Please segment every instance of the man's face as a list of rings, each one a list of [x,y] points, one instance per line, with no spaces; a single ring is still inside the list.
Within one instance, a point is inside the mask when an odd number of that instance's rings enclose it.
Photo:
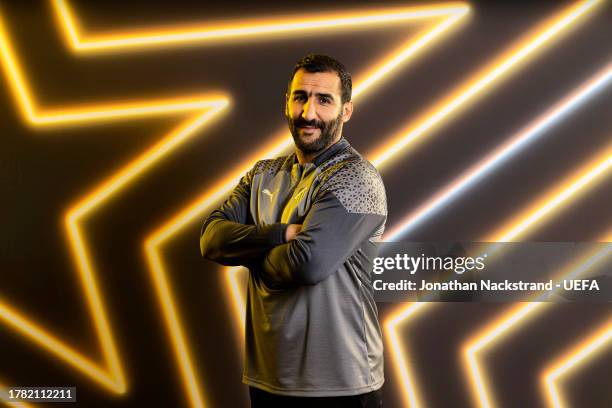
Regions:
[[[285,113],[287,118],[289,127],[296,145],[301,151],[307,154],[317,153],[325,149],[340,138],[343,123],[349,120],[352,112],[352,102],[342,103],[341,96],[341,81],[336,72],[326,72],[310,73],[300,68],[295,74],[287,97]]]

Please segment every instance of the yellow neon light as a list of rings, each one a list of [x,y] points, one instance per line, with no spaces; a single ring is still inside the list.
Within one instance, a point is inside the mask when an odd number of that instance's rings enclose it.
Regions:
[[[496,242],[508,242],[514,240],[518,235],[522,235],[527,232],[527,229],[545,217],[553,215],[558,210],[574,196],[582,192],[588,187],[594,184],[604,178],[612,165],[612,143],[597,157],[558,185],[529,208],[518,216],[506,226],[503,227],[491,236],[487,241]]]
[[[80,225],[84,218],[123,189],[168,153],[194,135],[194,131],[199,129],[229,105],[228,99],[222,95],[204,95],[154,101],[75,106],[66,108],[43,110],[37,107],[11,43],[0,14],[0,59],[6,79],[26,123],[36,126],[74,125],[84,122],[97,122],[166,114],[188,114],[188,118],[179,127],[117,172],[67,210],[64,218],[70,249],[78,269],[78,276],[86,297],[87,305],[93,319],[96,332],[104,357],[104,366],[100,366],[26,316],[0,301],[0,319],[21,334],[80,371],[110,391],[119,394],[125,393],[127,388],[125,377],[99,290],[96,282],[94,269],[90,262],[86,243]]]
[[[535,309],[539,307],[542,303],[534,303],[520,304],[495,321],[483,330],[484,333],[476,339],[470,342],[463,350],[463,357],[467,364],[467,373],[469,377],[472,388],[473,394],[478,396],[477,401],[480,407],[487,407],[496,406],[492,402],[489,391],[487,392],[488,387],[482,374],[475,355],[488,345],[503,332],[513,325],[527,316]]]
[[[7,387],[2,383],[0,383],[0,402],[9,407],[18,408],[27,408],[32,406],[22,402],[9,402],[7,401],[8,397],[8,392],[6,391]],[[5,395],[6,399],[2,396]]]
[[[410,303],[407,307],[403,308],[385,321],[384,326],[387,336],[388,349],[393,356],[392,361],[404,387],[403,394],[404,402],[407,406],[415,408],[423,405],[417,391],[416,377],[407,362],[406,355],[399,339],[399,335],[397,331],[400,325],[408,319],[412,319],[422,313],[426,308],[426,306],[431,307],[431,304],[421,303]]]
[[[218,185],[221,188],[216,189],[217,193],[207,196],[201,201],[207,203],[204,205],[191,205],[184,211],[174,217],[148,239],[145,244],[145,249],[152,269],[157,269],[162,271],[161,262],[155,252],[157,246],[174,234],[184,226],[195,219],[204,209],[209,208],[211,202],[216,202],[226,195],[238,178],[250,167],[246,165],[240,169],[232,173],[232,175]],[[172,302],[164,302],[163,300],[166,296],[170,296],[170,292],[166,290],[161,290],[162,287],[167,289],[167,287],[160,279],[165,275],[161,274],[155,274],[159,296],[162,298],[162,304],[165,311],[173,315],[175,314],[175,309]],[[250,164],[255,158],[268,157],[284,151],[291,145],[290,141],[285,138],[284,140],[273,144],[272,146],[264,150],[264,154],[254,155],[254,159],[248,161]],[[159,44],[163,45],[174,41],[174,38],[160,36]],[[567,21],[562,23],[558,28],[578,17],[584,10],[575,10],[576,16],[570,16]],[[73,38],[78,38],[77,24],[72,24],[72,34],[69,34]],[[132,46],[144,45],[144,43],[133,42],[131,43],[123,43],[118,46]],[[102,44],[98,42],[92,49],[97,47],[100,49],[107,46],[112,47],[112,43]],[[554,30],[546,34],[551,37],[556,33]],[[542,43],[549,39],[544,36],[540,38]],[[180,40],[191,41],[191,38],[186,37]],[[542,44],[539,44],[532,44],[534,49]],[[524,56],[518,55],[517,58],[522,58]],[[170,331],[173,335],[178,332]],[[154,43],[149,40],[149,44]]]
[[[412,146],[416,140],[432,129],[448,116],[479,93],[530,54],[548,42],[565,29],[569,27],[594,6],[597,2],[582,1],[565,9],[559,14],[539,27],[509,51],[497,59],[486,68],[440,102],[405,132],[402,132],[400,136],[382,147],[374,155],[373,165],[379,167],[390,160],[399,150]],[[390,351],[394,357],[392,361],[396,364],[396,369],[404,385],[404,400],[409,407],[416,407],[420,405],[417,395],[417,390],[411,380],[411,376],[402,350],[392,341]],[[416,310],[422,311],[430,305],[426,303],[412,303],[396,311],[388,320],[394,323],[388,326],[387,334],[391,338],[397,338],[396,329],[413,315],[409,311]]]
[[[516,232],[511,235],[505,233],[490,241],[502,242],[517,238],[519,234],[524,232],[558,205],[568,200],[582,188],[595,181],[612,163],[612,146],[567,181],[561,183],[562,188],[555,189],[556,194],[549,194],[542,200],[538,202],[539,207],[531,214],[519,216],[521,228],[512,230]],[[529,316],[534,317],[533,311],[545,303],[527,303],[513,309],[485,329],[482,335],[465,347],[464,356],[467,362],[468,372],[474,394],[478,396],[478,401],[481,407],[490,407],[495,405],[491,403],[485,380],[477,363],[476,355],[502,333],[506,331],[513,325]],[[390,349],[394,356],[393,361],[399,364],[396,368],[404,386],[405,403],[412,407],[421,406],[411,371],[403,357],[403,351],[398,340],[397,329],[402,322],[415,316],[417,311],[421,313],[430,303],[411,303],[388,319],[385,325],[389,338]],[[596,253],[590,253],[585,257],[571,265],[568,269],[573,270],[593,257]],[[242,316],[244,312],[244,301],[239,297],[240,305],[233,308]],[[229,279],[233,288],[237,285],[236,276],[230,276]],[[232,268],[230,275],[235,275],[242,268]]]
[[[476,335],[470,337],[463,348],[463,356],[468,377],[476,401],[480,407],[491,407],[496,405],[492,398],[489,386],[478,362],[478,354],[510,335],[512,331],[518,330],[517,324],[525,324],[543,311],[545,306],[551,305],[544,302],[529,302],[519,304],[511,308],[489,324]],[[557,281],[561,281],[563,277],[570,276],[581,267],[588,264],[602,252],[598,249],[589,251],[575,261],[569,263],[558,275]],[[612,231],[609,231],[597,241],[607,242],[612,240]],[[590,265],[591,269],[596,265]]]
[[[111,376],[103,369],[86,357],[51,334],[44,328],[13,309],[7,304],[3,302],[0,305],[0,315],[4,322],[17,331],[53,354],[62,359],[67,361],[72,365],[108,389],[121,393],[125,391],[125,385],[118,384],[116,379]],[[120,387],[124,388],[121,390],[116,390]]]
[[[542,384],[550,406],[557,408],[562,408],[566,406],[561,394],[556,385],[560,378],[569,372],[577,369],[585,364],[599,353],[607,343],[612,340],[612,319],[611,319],[582,342],[569,351],[555,363],[545,370],[541,377]]]
[[[522,63],[538,49],[550,43],[564,31],[573,26],[599,3],[599,1],[581,1],[563,10],[561,14],[537,27],[528,34],[520,41],[481,70],[428,110],[419,119],[410,122],[406,128],[370,156],[376,158],[371,162],[379,169],[383,164],[390,165],[390,159],[400,151],[413,146],[427,134],[441,124],[450,116],[458,113],[458,108],[465,107],[478,95],[484,92],[488,87]]]
[[[288,150],[294,144],[284,128],[273,138],[272,142],[253,155],[216,185],[208,189],[198,198],[148,236],[144,244],[144,248],[166,323],[167,330],[172,342],[190,400],[191,406],[203,406],[199,383],[194,373],[189,350],[181,323],[159,252],[161,245],[189,224],[199,219],[206,210],[227,196],[238,180],[251,166],[253,162],[264,157],[272,157],[277,156]],[[354,98],[360,98],[376,83],[378,83],[400,65],[415,57],[417,52],[449,30],[469,9],[466,5],[459,8],[448,8],[442,21],[434,24],[406,43],[380,63],[371,68],[357,81],[353,94]],[[240,295],[235,293],[240,288],[230,272],[228,283],[238,321],[242,321],[243,312],[238,312],[244,304]],[[423,19],[422,8],[417,8],[416,13]],[[405,10],[408,12],[414,9],[408,6]]]
[[[67,43],[76,51],[86,52],[110,50],[114,52],[124,49],[137,48],[177,46],[201,42],[216,42],[254,37],[265,38],[282,34],[284,39],[291,34],[300,34],[305,31],[325,30],[325,32],[383,25],[418,20],[437,18],[459,17],[468,12],[470,8],[464,3],[458,2],[396,8],[362,10],[358,12],[315,13],[308,15],[294,15],[267,19],[263,18],[223,22],[165,27],[160,27],[135,31],[117,31],[113,33],[97,34],[83,34],[74,14],[66,0],[53,0],[54,10]]]
[[[431,216],[433,211],[457,194],[468,188],[477,179],[492,171],[496,164],[505,158],[520,145],[531,139],[532,135],[542,132],[543,126],[549,126],[552,121],[557,121],[568,112],[568,108],[575,105],[577,100],[583,103],[587,95],[592,95],[596,89],[603,88],[612,76],[612,64],[608,64],[587,82],[557,103],[545,113],[529,124],[522,130],[489,153],[450,182],[413,211],[407,214],[392,230],[385,233],[386,240],[393,240],[397,236],[406,232],[422,220]]]
[[[505,72],[524,58],[558,34],[564,29],[568,28],[594,6],[598,1],[584,1],[575,4],[564,11],[554,18],[539,27],[529,36],[498,58],[484,70],[485,72],[468,81],[456,91],[436,105],[430,112],[436,113],[427,116],[425,121],[419,119],[414,127],[425,131],[431,128],[418,125],[423,123],[434,124],[442,121],[450,112],[470,99]],[[372,162],[379,168],[398,153],[398,145],[392,142],[385,145],[368,157],[373,157]],[[413,140],[414,133],[410,132],[401,139],[408,142]],[[229,191],[229,187],[222,193],[226,196]],[[235,175],[243,174],[249,167]],[[240,269],[232,269],[237,272]],[[289,139],[286,144],[290,145]],[[424,134],[419,131],[419,135]]]

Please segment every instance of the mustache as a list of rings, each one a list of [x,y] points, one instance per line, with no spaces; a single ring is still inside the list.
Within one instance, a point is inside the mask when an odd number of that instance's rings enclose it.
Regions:
[[[306,120],[301,117],[299,117],[295,119],[294,118],[293,123],[296,128],[301,127],[315,127],[320,129],[324,129],[325,125],[325,123],[319,120],[314,119],[312,120]]]

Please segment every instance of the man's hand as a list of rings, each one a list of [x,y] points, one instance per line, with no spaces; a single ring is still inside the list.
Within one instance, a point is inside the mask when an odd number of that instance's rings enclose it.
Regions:
[[[296,235],[300,232],[302,228],[302,224],[291,224],[287,227],[286,231],[285,236],[287,242],[295,238]]]

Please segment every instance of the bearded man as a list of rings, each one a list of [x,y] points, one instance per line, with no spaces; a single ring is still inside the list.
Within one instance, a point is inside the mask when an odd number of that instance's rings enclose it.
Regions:
[[[285,113],[295,145],[295,152],[279,158],[259,161],[242,178],[228,199],[205,220],[201,230],[200,247],[203,257],[223,265],[242,265],[249,269],[245,330],[245,361],[243,381],[249,388],[252,407],[286,406],[309,407],[382,407],[383,363],[383,343],[371,281],[372,262],[376,254],[375,242],[382,236],[387,216],[386,196],[382,180],[376,169],[356,151],[342,135],[344,124],[349,121],[353,112],[351,76],[337,60],[325,55],[309,54],[298,61],[290,77],[286,96]]]

